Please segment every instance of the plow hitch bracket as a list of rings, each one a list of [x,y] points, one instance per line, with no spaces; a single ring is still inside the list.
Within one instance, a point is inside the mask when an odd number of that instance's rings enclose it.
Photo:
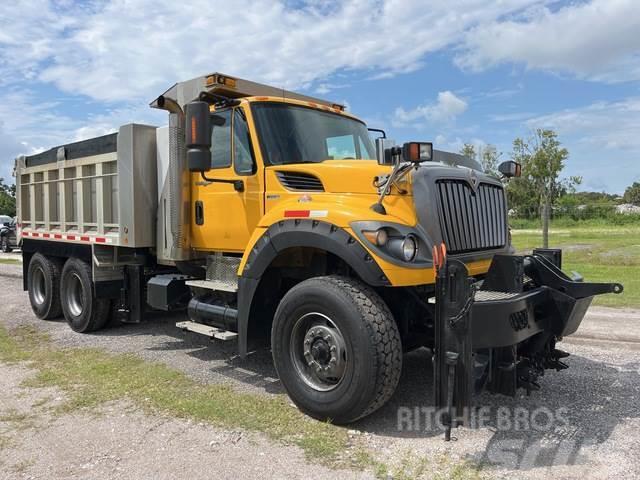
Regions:
[[[436,283],[436,315],[433,365],[434,371],[434,404],[445,429],[445,441],[451,440],[451,428],[468,422],[468,416],[471,405],[473,360],[471,326],[471,318],[475,288],[467,274],[466,266],[458,260],[449,260],[444,258],[437,270]]]

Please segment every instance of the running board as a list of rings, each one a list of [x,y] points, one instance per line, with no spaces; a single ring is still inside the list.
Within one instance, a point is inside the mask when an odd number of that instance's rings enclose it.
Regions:
[[[233,293],[236,293],[238,289],[237,284],[237,279],[235,284],[229,281],[221,280],[189,280],[184,283],[189,287],[196,288],[214,291],[221,291]]]
[[[189,331],[203,335],[217,340],[226,341],[234,340],[238,337],[237,333],[207,325],[198,323],[191,321],[183,321],[176,323],[176,326],[184,331]]]

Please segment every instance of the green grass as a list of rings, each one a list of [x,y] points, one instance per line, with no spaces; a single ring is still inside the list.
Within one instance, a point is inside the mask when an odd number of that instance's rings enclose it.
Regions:
[[[1,258],[0,256],[0,264],[21,264],[22,262],[20,260],[12,258]]]
[[[270,436],[302,447],[310,457],[337,461],[349,442],[346,430],[328,423],[313,421],[290,406],[285,396],[275,398],[236,392],[230,386],[199,384],[180,372],[171,369],[161,364],[147,362],[133,355],[113,355],[97,349],[52,349],[48,340],[32,328],[22,328],[10,334],[0,328],[0,360],[5,362],[28,361],[38,370],[37,376],[26,384],[33,387],[52,386],[62,388],[70,398],[60,408],[65,411],[94,407],[107,401],[128,398],[147,408],[165,411],[179,417],[186,417],[218,425],[262,432]]]
[[[414,465],[402,465],[401,470],[394,470],[376,459],[357,437],[352,439],[348,434],[348,429],[311,419],[290,406],[286,396],[268,397],[264,395],[241,393],[229,386],[200,384],[184,374],[161,364],[148,362],[129,354],[111,354],[97,349],[55,348],[48,338],[33,327],[24,327],[8,331],[0,325],[0,363],[26,363],[37,371],[36,376],[24,383],[29,387],[58,387],[66,393],[66,400],[52,412],[62,414],[80,409],[90,409],[109,401],[128,399],[150,412],[159,412],[182,418],[188,418],[222,427],[239,428],[262,433],[285,444],[300,446],[309,459],[328,466],[372,471],[380,478],[386,478],[388,472],[417,471]],[[445,463],[445,470],[456,474],[455,478],[477,478],[478,468],[466,463]],[[0,437],[0,449],[7,444]]]
[[[592,222],[588,225],[563,227],[552,223],[549,244],[551,248],[563,248],[563,270],[579,272],[587,281],[600,282],[618,282],[623,284],[626,290],[620,295],[609,294],[596,297],[593,304],[620,307],[640,307],[640,224],[623,226],[599,225]],[[512,234],[513,244],[519,252],[527,252],[542,245],[541,231],[533,229],[513,229]]]

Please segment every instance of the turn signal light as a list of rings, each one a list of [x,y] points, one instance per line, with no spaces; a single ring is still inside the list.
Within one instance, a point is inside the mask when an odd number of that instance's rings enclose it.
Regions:
[[[382,228],[374,231],[363,231],[362,234],[373,244],[377,246],[383,246],[387,244],[388,240],[388,235],[387,231]]]
[[[230,88],[236,88],[237,84],[237,80],[231,77],[226,76],[222,75],[210,75],[206,77],[206,86],[211,87],[215,85],[222,85],[226,86]]]

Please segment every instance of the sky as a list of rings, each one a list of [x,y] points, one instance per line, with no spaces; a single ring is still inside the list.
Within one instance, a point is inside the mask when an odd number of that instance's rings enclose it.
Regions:
[[[0,176],[10,180],[14,157],[70,142],[108,133],[127,123],[166,124],[166,113],[148,108],[148,103],[176,82],[215,71],[345,103],[350,111],[400,143],[412,140],[432,141],[437,149],[459,151],[464,143],[496,145],[502,160],[509,160],[514,137],[527,137],[537,128],[554,128],[570,154],[563,176],[583,176],[582,190],[622,193],[633,181],[640,181],[640,6],[637,0],[550,1],[527,0],[385,1],[277,0],[192,1],[155,0],[14,0],[0,2]]]

